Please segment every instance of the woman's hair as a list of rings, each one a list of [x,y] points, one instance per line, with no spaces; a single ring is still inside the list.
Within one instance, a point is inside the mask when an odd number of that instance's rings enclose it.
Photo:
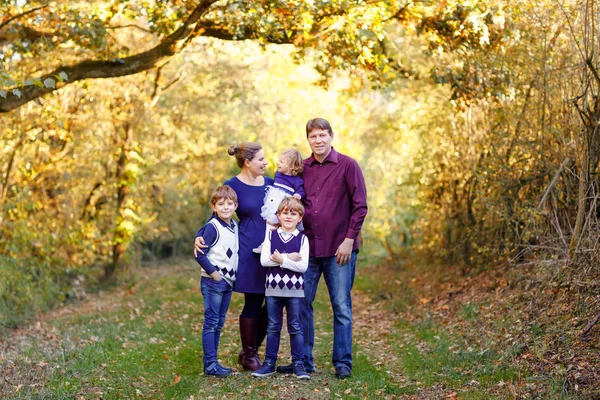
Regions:
[[[213,192],[211,198],[211,205],[215,205],[219,200],[224,199],[232,200],[235,204],[238,204],[238,199],[237,194],[229,185],[223,185],[216,188]]]
[[[320,118],[315,118],[308,121],[306,127],[306,134],[308,138],[308,136],[312,130],[321,129],[327,131],[330,135],[330,137],[333,133],[332,128],[330,124],[326,119]]]
[[[251,161],[255,156],[262,148],[259,143],[253,142],[241,142],[243,143],[232,145],[228,150],[228,154],[231,156],[235,156],[238,167],[243,168],[245,160]]]
[[[278,207],[278,216],[285,210],[292,212],[294,211],[298,213],[303,218],[305,211],[304,207],[301,202],[297,199],[290,196],[283,199],[280,203]]]
[[[303,160],[301,154],[295,149],[287,149],[282,152],[280,156],[283,160],[285,158],[289,163],[290,171],[290,175],[295,176],[300,175],[303,170]]]

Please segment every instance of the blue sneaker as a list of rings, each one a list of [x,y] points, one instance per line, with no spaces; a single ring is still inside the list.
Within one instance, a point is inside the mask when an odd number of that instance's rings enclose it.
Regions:
[[[310,379],[310,375],[308,374],[306,370],[303,362],[299,362],[301,363],[295,363],[293,367],[294,373],[298,379]]]
[[[233,368],[224,367],[218,363],[218,360],[217,362],[219,367],[225,371],[229,372],[231,374],[233,370],[231,369]]]
[[[276,370],[279,373],[285,374],[289,374],[294,373],[294,365],[293,363],[291,364],[277,367]],[[306,364],[305,363],[305,368],[306,372],[311,373],[315,373],[317,369],[313,366],[306,366]]]
[[[336,368],[335,374],[338,379],[346,379],[350,377],[351,375],[351,369],[346,366],[342,366]]]
[[[252,373],[251,375],[255,377],[264,377],[269,376],[275,373],[275,361],[266,358],[262,366],[262,367]]]
[[[230,375],[232,371],[231,369],[226,369],[221,366],[216,361],[212,363],[209,366],[204,368],[204,375],[207,376],[212,376],[222,378],[226,377]]]

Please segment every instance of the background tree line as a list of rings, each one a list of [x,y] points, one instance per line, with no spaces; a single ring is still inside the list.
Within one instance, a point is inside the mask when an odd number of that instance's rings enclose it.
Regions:
[[[365,170],[371,211],[364,229],[365,254],[399,264],[410,252],[440,260],[466,273],[473,269],[535,261],[564,275],[597,273],[597,190],[599,97],[597,5],[594,1],[446,1],[442,2],[280,1],[243,2],[126,0],[74,2],[0,0],[0,226],[0,324],[14,327],[33,314],[66,298],[81,295],[88,284],[119,275],[127,266],[166,255],[190,253],[192,235],[208,214],[207,200],[213,187],[237,171],[225,152],[230,143],[253,139],[264,145],[273,173],[278,152],[293,145],[309,156],[303,129],[306,120],[317,115],[331,119],[337,134],[334,147],[357,158]]]

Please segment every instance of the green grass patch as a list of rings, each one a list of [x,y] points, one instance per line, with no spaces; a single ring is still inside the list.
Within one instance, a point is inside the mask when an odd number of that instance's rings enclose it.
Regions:
[[[408,378],[427,386],[442,384],[450,388],[459,388],[470,385],[479,388],[472,393],[502,382],[519,381],[523,372],[508,364],[500,354],[490,349],[484,349],[473,346],[468,346],[444,332],[444,328],[437,326],[433,320],[428,319],[418,323],[410,323],[406,321],[399,321],[396,326],[399,333],[397,337],[405,340],[396,340],[393,345],[399,355],[400,354],[404,371]]]

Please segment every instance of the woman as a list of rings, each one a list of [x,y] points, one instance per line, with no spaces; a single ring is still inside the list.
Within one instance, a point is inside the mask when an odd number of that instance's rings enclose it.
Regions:
[[[258,143],[246,142],[237,145],[229,147],[228,154],[235,157],[240,170],[238,175],[228,180],[223,184],[231,186],[238,196],[238,207],[236,213],[239,220],[239,260],[237,277],[234,286],[234,291],[244,293],[244,306],[239,321],[242,349],[237,360],[244,368],[254,371],[262,366],[257,353],[260,345],[265,338],[268,322],[265,305],[265,269],[260,262],[260,254],[253,253],[252,249],[260,245],[265,237],[265,223],[260,214],[265,194],[266,187],[273,184],[273,179],[264,176],[264,171],[267,164],[263,149]],[[195,251],[202,252],[204,241],[199,231],[195,243]]]

